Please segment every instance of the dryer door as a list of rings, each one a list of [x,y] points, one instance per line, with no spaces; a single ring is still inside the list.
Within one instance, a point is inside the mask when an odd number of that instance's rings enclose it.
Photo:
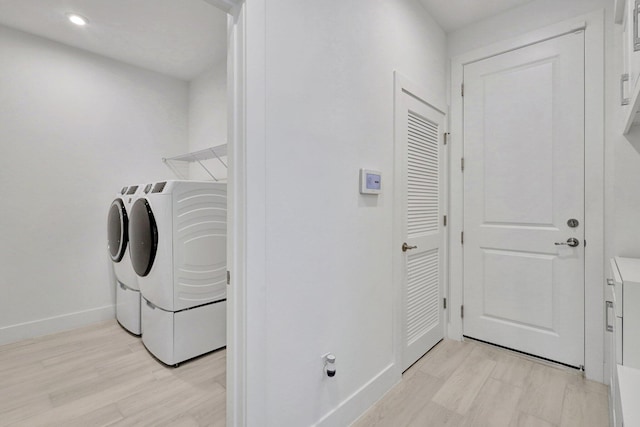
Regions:
[[[111,259],[115,262],[120,262],[124,256],[128,241],[128,216],[122,199],[118,198],[113,201],[110,207],[108,215],[108,248]]]
[[[144,277],[150,272],[156,255],[158,242],[158,232],[156,222],[150,205],[147,199],[141,197],[133,205],[131,209],[129,226],[130,242],[130,254],[133,267],[138,276]]]

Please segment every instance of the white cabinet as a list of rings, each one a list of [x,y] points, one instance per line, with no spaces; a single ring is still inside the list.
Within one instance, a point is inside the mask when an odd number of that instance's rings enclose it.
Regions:
[[[627,0],[625,8],[626,12],[623,21],[623,40],[622,44],[623,50],[623,63],[624,71],[628,76],[628,88],[621,88],[629,90],[626,94],[624,89],[620,92],[629,97],[638,89],[638,78],[640,74],[640,43],[638,43],[638,7],[640,4],[640,0]]]
[[[622,427],[622,416],[617,367],[621,362],[622,354],[621,348],[622,342],[622,317],[617,315],[620,311],[620,301],[616,297],[615,283],[619,284],[619,293],[621,293],[622,281],[614,258],[609,261],[611,265],[610,272],[611,278],[607,280],[606,299],[606,328],[608,333],[605,336],[605,359],[606,373],[610,387],[609,402],[611,427]]]
[[[637,406],[640,399],[640,370],[627,367],[623,365],[617,365],[618,381],[618,390],[620,399],[619,406],[624,420],[621,425],[628,427],[640,426],[640,407]]]
[[[640,123],[640,116],[638,112],[640,108],[640,35],[639,27],[640,21],[637,16],[640,12],[640,0],[616,0],[615,5],[616,9],[615,14],[617,21],[622,24],[622,34],[621,43],[623,60],[622,63],[623,68],[620,78],[620,102],[624,112],[623,133],[627,134],[632,127]],[[621,14],[621,20],[617,20]]]
[[[616,322],[620,324],[619,328],[614,327],[617,350],[617,363],[640,370],[640,259],[616,257],[613,262],[618,273],[613,272],[613,283],[614,299]]]
[[[629,420],[638,416],[639,407],[628,402],[640,401],[640,395],[636,395],[636,390],[640,390],[640,384],[636,383],[640,375],[640,259],[616,257],[610,261],[610,277],[607,281],[606,304],[606,326],[608,333],[606,337],[606,354],[607,374],[610,386],[610,405],[612,424],[617,427],[624,425],[623,417],[627,426],[632,425]]]

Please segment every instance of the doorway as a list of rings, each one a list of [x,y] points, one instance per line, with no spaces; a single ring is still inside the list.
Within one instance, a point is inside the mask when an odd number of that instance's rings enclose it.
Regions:
[[[452,58],[451,66],[450,179],[449,204],[450,213],[449,236],[449,281],[448,294],[450,303],[448,311],[447,336],[459,340],[464,339],[463,320],[467,324],[466,305],[469,301],[464,292],[464,284],[467,279],[464,267],[464,249],[468,236],[464,227],[464,174],[462,164],[465,154],[463,89],[464,73],[466,65],[576,32],[584,31],[584,86],[589,89],[584,94],[584,198],[584,236],[587,246],[581,245],[584,252],[584,320],[583,324],[584,348],[584,368],[587,378],[598,381],[603,381],[603,342],[604,302],[602,289],[604,278],[604,174],[604,41],[603,11],[596,11],[519,35],[516,30],[513,36]],[[569,236],[551,242],[566,242]],[[470,166],[465,160],[465,169]]]
[[[466,336],[576,367],[584,365],[584,31],[568,34],[475,62],[464,66],[464,242],[464,308],[463,329]]]
[[[444,282],[446,253],[445,248],[445,193],[445,110],[431,104],[426,91],[412,84],[405,78],[396,73],[396,95],[395,116],[396,130],[395,151],[396,231],[395,247],[401,257],[396,259],[395,265],[399,274],[395,276],[400,290],[401,354],[400,361],[402,372],[411,366],[444,337]]]

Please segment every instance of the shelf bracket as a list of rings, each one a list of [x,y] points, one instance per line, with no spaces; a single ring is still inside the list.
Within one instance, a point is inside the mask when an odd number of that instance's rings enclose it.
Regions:
[[[181,179],[188,179],[183,170],[182,172],[176,165],[176,162],[198,163],[203,169],[214,181],[218,182],[220,181],[203,162],[205,160],[216,159],[228,170],[228,165],[220,158],[227,154],[227,145],[224,144],[216,146],[207,148],[206,149],[168,158],[162,158],[163,162]]]

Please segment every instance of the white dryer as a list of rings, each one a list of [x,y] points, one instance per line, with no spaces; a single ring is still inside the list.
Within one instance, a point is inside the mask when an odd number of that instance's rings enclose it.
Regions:
[[[129,215],[132,206],[141,191],[141,186],[133,185],[123,188],[113,201],[109,209],[107,225],[108,243],[108,250],[112,261],[117,282],[116,291],[116,317],[119,323],[127,330],[136,335],[141,335],[140,294],[137,276],[132,266],[129,251]]]
[[[227,197],[226,184],[210,182],[190,181],[165,181],[147,187],[131,209],[129,226],[130,234],[130,254],[134,270],[137,274],[142,296],[142,339],[147,349],[163,363],[173,365],[219,348],[226,346],[226,269]]]

